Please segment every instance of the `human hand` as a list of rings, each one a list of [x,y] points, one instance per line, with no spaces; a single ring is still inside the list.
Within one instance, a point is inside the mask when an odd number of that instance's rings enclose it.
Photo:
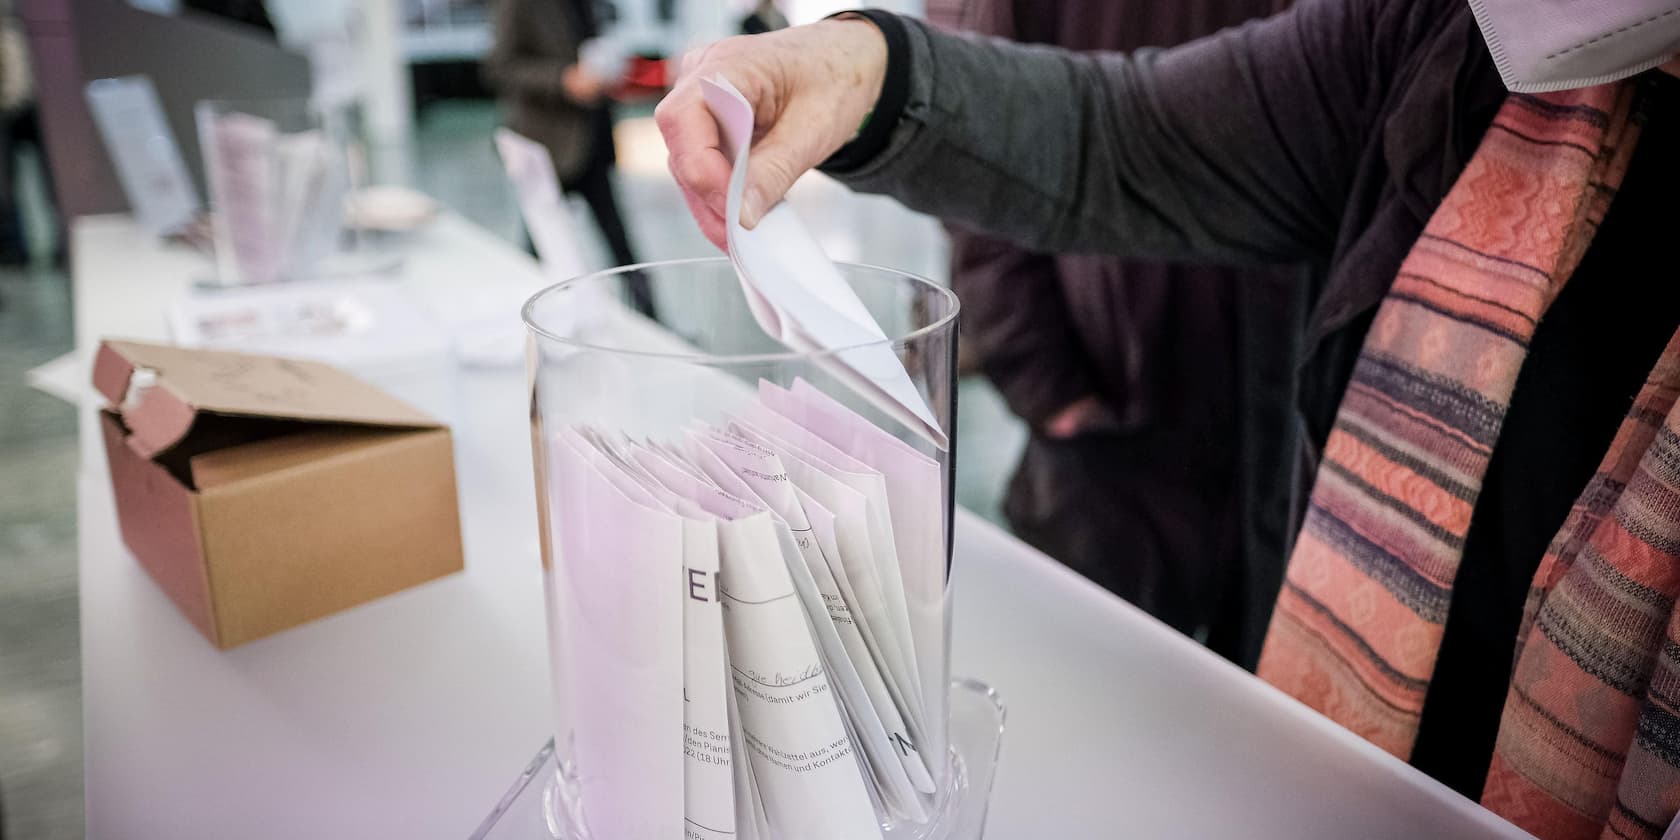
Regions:
[[[826,159],[852,138],[879,98],[888,58],[885,36],[868,20],[841,18],[760,35],[726,39],[684,59],[680,81],[657,107],[656,120],[669,150],[668,166],[703,233],[720,249],[727,249],[724,215],[732,162],[721,151],[719,129],[704,101],[698,80],[719,75],[726,77],[755,109],[755,137],[741,213],[742,225],[752,229],[767,210],[781,199],[797,178]]]
[[[607,93],[608,85],[577,63],[566,67],[562,74],[562,84],[568,98],[581,104],[592,105],[601,100]]]
[[[1051,439],[1070,439],[1093,430],[1118,427],[1118,423],[1113,414],[1099,398],[1093,395],[1080,398],[1054,414],[1044,425],[1042,434]]]

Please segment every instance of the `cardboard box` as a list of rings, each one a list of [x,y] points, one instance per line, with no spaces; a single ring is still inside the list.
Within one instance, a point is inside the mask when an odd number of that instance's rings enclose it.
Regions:
[[[192,623],[216,646],[226,649],[464,568],[450,430],[411,406],[329,365],[245,354],[107,340],[94,362],[93,383],[109,402],[101,418],[122,535],[131,552]]]

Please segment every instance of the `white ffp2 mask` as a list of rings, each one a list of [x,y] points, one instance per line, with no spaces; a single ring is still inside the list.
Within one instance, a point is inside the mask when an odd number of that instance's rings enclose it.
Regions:
[[[1500,74],[1510,91],[1536,93],[1585,87],[1616,81],[1657,66],[1680,53],[1680,3],[1675,0],[1469,0]]]

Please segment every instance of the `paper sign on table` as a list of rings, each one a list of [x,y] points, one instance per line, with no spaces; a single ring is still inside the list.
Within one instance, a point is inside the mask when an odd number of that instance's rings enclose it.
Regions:
[[[582,275],[586,272],[571,215],[561,195],[551,156],[546,147],[507,128],[498,128],[495,133],[496,147],[516,197],[526,229],[550,282],[558,282]]]
[[[183,159],[178,142],[166,120],[157,92],[149,77],[138,75],[94,80],[87,84],[86,96],[93,117],[137,223],[152,236],[163,237],[177,232],[194,222],[202,211],[202,204]]]
[[[588,271],[577,239],[572,215],[562,196],[549,151],[542,145],[505,127],[495,131],[495,143],[518,203],[524,224],[548,282],[559,283],[583,276]],[[585,283],[577,286],[568,307],[551,309],[545,315],[551,328],[563,335],[575,334],[611,308],[603,284]],[[524,334],[516,320],[510,319],[510,335],[515,343],[522,345]]]

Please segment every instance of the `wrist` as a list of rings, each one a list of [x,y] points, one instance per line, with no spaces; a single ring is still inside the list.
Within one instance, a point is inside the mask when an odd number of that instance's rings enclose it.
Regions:
[[[857,60],[853,67],[856,73],[854,79],[846,86],[848,111],[859,114],[858,124],[861,129],[881,98],[890,60],[889,40],[882,29],[871,17],[859,12],[848,11],[838,13],[825,21],[823,25],[835,27],[839,42],[846,45],[845,55]]]
[[[891,138],[909,99],[910,38],[905,21],[892,13],[876,10],[841,12],[824,23],[847,27],[847,43],[863,60],[853,65],[859,73],[845,88],[860,97],[846,102],[846,116],[854,118],[855,134],[820,167],[834,175],[854,171],[873,160],[890,145]]]

